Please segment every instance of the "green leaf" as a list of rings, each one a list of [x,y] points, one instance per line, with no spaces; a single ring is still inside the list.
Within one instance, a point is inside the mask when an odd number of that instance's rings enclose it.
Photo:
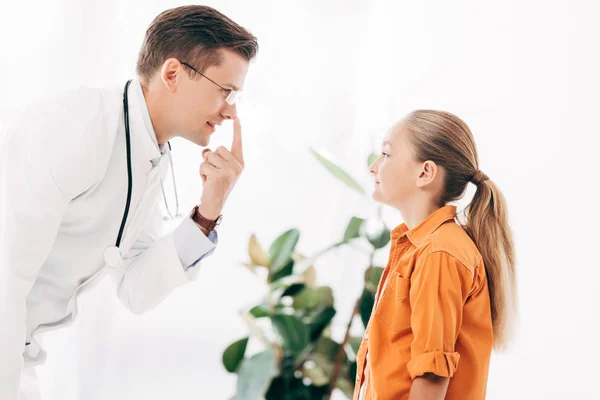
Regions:
[[[325,357],[328,361],[334,362],[336,359],[340,344],[329,338],[325,337],[321,337],[317,342],[316,347],[315,345],[314,353],[319,354]]]
[[[366,289],[375,294],[383,273],[384,268],[372,266],[365,270],[365,289]]]
[[[373,245],[375,249],[379,249],[385,247],[390,241],[390,233],[389,229],[385,228],[385,230],[379,235],[372,237],[368,238],[369,242]]]
[[[293,307],[298,310],[310,310],[317,307],[319,303],[320,298],[318,293],[316,292],[316,288],[306,288],[296,296],[294,298]]]
[[[248,312],[256,318],[266,317],[270,316],[270,313],[267,308],[261,305],[258,305],[254,307]]]
[[[309,344],[309,329],[307,325],[302,322],[296,317],[292,315],[280,314],[274,314],[271,319],[275,329],[281,338],[284,350],[296,355],[300,353]]]
[[[344,241],[347,241],[351,239],[356,238],[360,236],[360,231],[361,227],[365,220],[357,217],[352,217],[347,226],[344,236]]]
[[[271,309],[277,305],[278,305],[284,293],[292,286],[299,284],[303,285],[301,276],[297,275],[292,275],[293,265],[293,261],[290,261],[289,265],[272,277],[275,281],[269,284],[269,293],[265,299],[265,303],[268,309]],[[291,274],[287,276],[282,276],[286,274]]]
[[[294,260],[290,259],[288,263],[282,268],[278,271],[274,273],[270,274],[268,280],[270,283],[278,281],[283,278],[289,277],[293,272],[294,262]]]
[[[334,303],[333,292],[331,288],[327,286],[323,286],[316,288],[318,295],[319,293],[320,301],[320,305],[325,306],[333,307]]]
[[[299,293],[299,292],[305,288],[305,284],[303,283],[295,283],[286,288],[285,290],[282,294],[281,296],[294,296]]]
[[[359,306],[359,310],[362,322],[366,329],[372,312],[374,303],[374,293],[367,290],[363,290],[360,300]]]
[[[269,284],[269,291],[284,290],[293,285],[299,283],[303,283],[303,277],[296,275],[292,275],[288,276],[282,277],[275,281]]]
[[[262,248],[255,234],[252,234],[249,240],[248,245],[248,252],[252,265],[259,266],[263,266],[268,267],[270,261],[266,253]]]
[[[372,244],[375,249],[383,248],[389,243],[390,239],[390,231],[384,223],[379,219],[371,219],[362,224],[362,232],[366,237],[368,241]]]
[[[264,351],[256,354],[250,358],[243,361],[239,370],[236,388],[236,400],[256,400],[262,397],[266,392],[273,378],[277,375],[278,371],[275,348],[269,347]]]
[[[300,233],[297,229],[290,229],[278,237],[272,244],[269,251],[270,261],[270,270],[271,274],[275,274],[289,264],[299,239]]]
[[[337,311],[332,307],[328,306],[329,307],[324,307],[317,310],[313,313],[305,318],[304,321],[309,324],[310,333],[310,337],[311,341],[316,340],[321,335],[323,331],[328,325],[334,317]]]
[[[372,153],[368,156],[367,165],[369,167],[376,161],[379,156],[379,154],[377,153]]]
[[[238,367],[244,356],[249,337],[244,338],[239,340],[227,347],[223,354],[222,359],[223,364],[228,372],[232,373],[236,371]]]
[[[313,288],[306,288],[294,297],[294,301],[293,305],[296,310],[311,310],[317,307],[321,306],[325,307],[329,306],[333,306],[334,302],[332,290],[331,288],[324,286],[323,287]]]
[[[265,400],[311,400],[324,399],[327,391],[322,388],[317,388],[313,386],[308,386],[304,385],[302,378],[297,378],[290,376],[278,376],[273,381],[265,397]]]
[[[302,276],[306,285],[310,287],[314,287],[316,283],[317,277],[316,268],[315,270],[314,266],[309,266],[302,274]]]
[[[312,153],[315,155],[319,162],[327,168],[332,174],[343,182],[351,188],[364,195],[365,192],[361,185],[348,173],[342,169],[338,162],[335,160],[333,156],[328,153],[324,150],[318,150],[311,149]]]

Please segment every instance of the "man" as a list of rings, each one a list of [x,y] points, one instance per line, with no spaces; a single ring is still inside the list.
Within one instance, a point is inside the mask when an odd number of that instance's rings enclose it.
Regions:
[[[244,167],[240,124],[236,108],[249,66],[258,49],[256,37],[214,9],[203,6],[186,6],[165,11],[154,20],[147,31],[137,62],[138,79],[108,89],[81,89],[32,106],[8,128],[0,168],[0,400],[28,399],[29,381],[35,381],[34,366],[45,362],[46,353],[38,341],[38,334],[70,324],[77,314],[77,296],[107,274],[114,277],[119,298],[134,313],[145,312],[161,301],[177,287],[195,279],[201,258],[210,255],[217,243],[216,227],[225,203]],[[231,149],[204,150],[200,173],[204,188],[199,203],[173,232],[160,237],[161,217],[158,207],[161,197],[161,181],[168,169],[169,139],[178,136],[205,147],[216,127],[228,119],[234,120],[234,137]]]

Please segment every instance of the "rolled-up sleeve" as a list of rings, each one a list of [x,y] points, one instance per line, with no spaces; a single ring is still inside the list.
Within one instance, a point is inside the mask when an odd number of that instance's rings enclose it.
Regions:
[[[412,380],[429,372],[441,377],[452,377],[457,370],[460,356],[455,348],[463,317],[463,307],[466,301],[472,285],[473,279],[471,271],[459,261],[449,253],[442,251],[435,251],[424,257],[415,269],[411,277],[410,289],[411,321],[413,336],[411,347],[411,359],[408,364],[408,369]]]

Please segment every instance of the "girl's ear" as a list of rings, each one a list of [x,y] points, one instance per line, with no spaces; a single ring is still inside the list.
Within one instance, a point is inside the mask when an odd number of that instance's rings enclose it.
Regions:
[[[438,175],[439,169],[436,163],[429,160],[422,163],[419,171],[419,175],[416,181],[417,187],[422,188],[434,182]]]

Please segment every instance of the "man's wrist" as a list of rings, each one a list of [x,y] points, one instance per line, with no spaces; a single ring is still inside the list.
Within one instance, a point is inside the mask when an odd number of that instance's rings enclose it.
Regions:
[[[209,220],[216,220],[221,214],[221,210],[219,209],[215,209],[214,207],[210,207],[205,205],[201,203],[198,207],[198,212],[205,218]]]
[[[219,212],[214,218],[215,212],[213,211],[201,211],[201,205],[197,205],[194,209],[190,217],[196,224],[201,231],[206,235],[215,230],[220,223],[221,219],[221,215]],[[209,216],[204,215],[204,213],[208,214]]]
[[[198,228],[202,231],[205,236],[208,236],[209,233],[207,229],[202,226],[195,221],[194,222]]]

